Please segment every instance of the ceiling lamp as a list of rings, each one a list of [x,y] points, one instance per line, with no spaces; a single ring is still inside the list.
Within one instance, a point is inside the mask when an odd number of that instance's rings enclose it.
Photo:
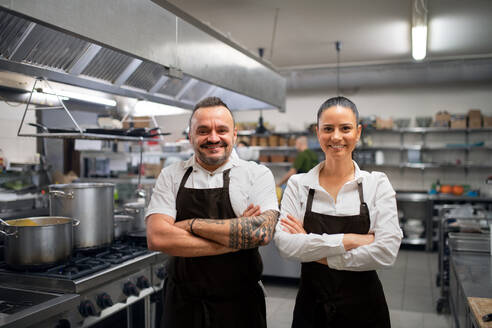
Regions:
[[[174,106],[142,100],[139,100],[135,105],[133,116],[135,117],[148,116],[163,116],[185,114],[190,113],[190,111],[185,109]]]
[[[427,41],[427,0],[413,0],[412,13],[412,55],[415,60],[420,60],[424,59],[426,55]]]

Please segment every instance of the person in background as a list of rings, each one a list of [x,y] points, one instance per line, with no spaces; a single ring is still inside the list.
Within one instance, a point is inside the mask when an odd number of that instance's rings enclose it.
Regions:
[[[398,221],[395,193],[385,173],[362,171],[352,159],[352,154],[361,134],[361,127],[358,123],[358,112],[354,103],[345,97],[328,98],[321,106],[317,115],[317,136],[326,159],[307,173],[294,175],[288,182],[281,204],[281,218],[277,224],[274,240],[282,257],[302,262],[301,279],[294,311],[292,327],[390,327],[390,317],[382,286],[375,270],[392,266],[397,256],[402,237]]]
[[[301,136],[296,139],[296,144],[295,146],[298,153],[294,162],[291,168],[285,174],[277,184],[278,187],[280,187],[286,183],[291,176],[297,173],[306,173],[311,169],[318,164],[318,157],[315,152],[308,148],[308,140],[306,136]]]
[[[195,154],[188,160],[176,163],[163,169],[157,180],[147,213],[147,248],[169,254],[162,323],[165,328],[224,327],[266,327],[265,298],[259,283],[262,271],[262,263],[257,247],[270,243],[279,214],[273,175],[266,167],[239,159],[236,155],[231,155],[237,134],[232,114],[226,104],[215,96],[203,100],[195,106],[190,119],[189,139]]]

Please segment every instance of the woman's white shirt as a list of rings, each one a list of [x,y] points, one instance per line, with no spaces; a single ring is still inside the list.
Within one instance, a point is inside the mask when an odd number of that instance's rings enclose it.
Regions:
[[[310,187],[315,190],[311,211],[320,214],[339,216],[359,215],[360,209],[360,201],[357,186],[358,182],[362,182],[364,200],[368,206],[370,218],[370,233],[374,233],[375,239],[373,243],[345,251],[342,241],[344,234],[291,234],[283,230],[279,220],[276,228],[274,241],[282,257],[307,262],[327,258],[328,267],[339,270],[364,271],[377,269],[393,265],[397,255],[403,235],[399,225],[397,211],[395,193],[386,175],[380,172],[374,172],[370,173],[359,169],[358,165],[354,162],[355,170],[354,179],[344,184],[338,193],[336,201],[319,183],[319,172],[324,163],[322,162],[307,173],[293,175],[289,180],[281,202],[281,218],[285,218],[288,213],[303,223],[306,209],[306,204]]]

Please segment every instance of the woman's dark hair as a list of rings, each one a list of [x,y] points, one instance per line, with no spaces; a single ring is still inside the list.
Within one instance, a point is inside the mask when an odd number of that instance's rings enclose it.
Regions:
[[[345,97],[341,96],[336,96],[338,97],[333,97],[325,101],[320,107],[317,113],[317,125],[319,125],[320,118],[324,110],[325,110],[333,106],[339,106],[348,108],[352,110],[356,117],[356,122],[358,125],[359,119],[359,114],[356,106],[352,101]]]

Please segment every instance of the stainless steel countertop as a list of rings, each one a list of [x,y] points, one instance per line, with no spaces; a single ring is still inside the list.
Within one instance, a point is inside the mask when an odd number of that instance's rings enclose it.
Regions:
[[[492,197],[481,197],[483,196],[478,197],[462,196],[458,196],[447,194],[431,195],[424,192],[414,192],[396,191],[396,197],[398,201],[429,201],[427,200],[434,201],[464,201],[487,202],[492,202]]]
[[[465,297],[473,297],[492,298],[492,263],[490,254],[470,252],[452,252],[450,257],[451,263],[454,267],[460,284],[462,287]]]

